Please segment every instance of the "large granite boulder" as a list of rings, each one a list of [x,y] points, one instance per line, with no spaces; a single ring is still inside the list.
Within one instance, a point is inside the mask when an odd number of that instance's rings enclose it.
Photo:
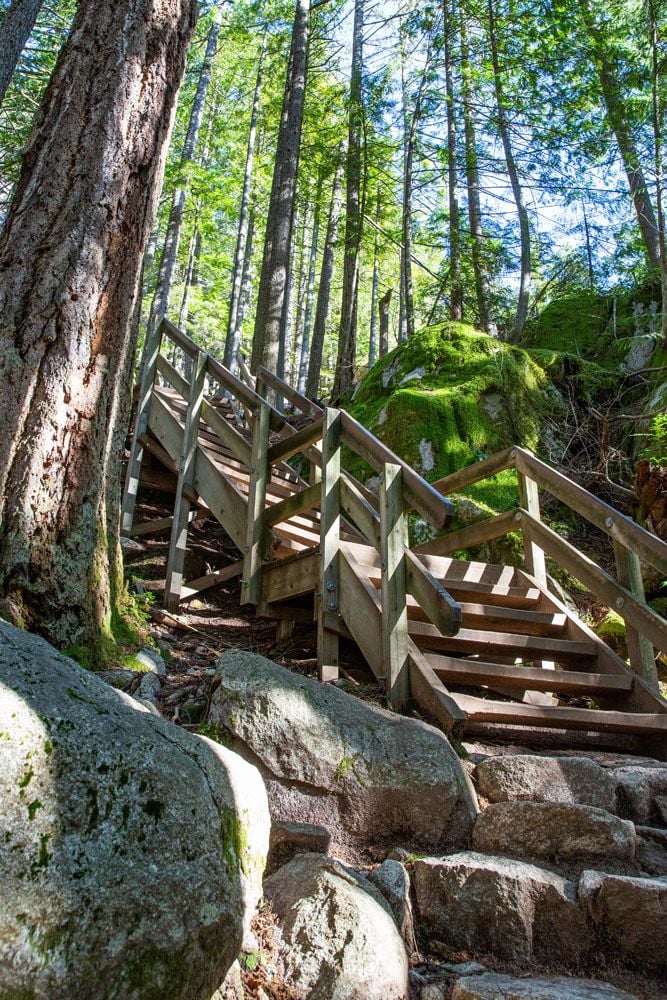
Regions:
[[[300,994],[312,1000],[406,1000],[408,993],[408,961],[402,939],[389,906],[381,893],[368,879],[332,858],[316,854],[304,854],[297,857],[265,881],[265,895],[278,919],[282,938],[281,954],[287,979]]]
[[[446,857],[417,859],[413,866],[413,880],[419,921],[426,935],[441,942],[454,952],[462,951],[474,958],[494,957],[503,961],[523,963],[532,962],[557,963],[566,968],[579,967],[585,959],[592,943],[592,936],[577,902],[575,884],[558,875],[521,861],[469,852],[463,852]]]
[[[374,854],[397,843],[416,850],[437,851],[467,845],[476,813],[476,798],[465,772],[445,736],[432,726],[368,705],[336,688],[291,672],[258,655],[237,650],[224,653],[219,660],[209,719],[229,731],[232,747],[257,765],[265,778],[272,818],[321,825],[331,830],[333,849],[351,845]]]
[[[528,754],[489,757],[477,766],[474,774],[479,794],[491,802],[521,800],[589,805],[616,813],[616,782],[608,772],[594,761],[579,757],[550,757]]]
[[[58,653],[44,641],[0,621],[0,737],[2,752],[0,847],[2,890],[0,901],[0,996],[77,1000],[143,1000],[207,1000],[222,981],[242,944],[243,934],[259,897],[269,834],[269,814],[263,782],[256,769],[229,750],[184,731],[142,709],[137,703]]]
[[[597,931],[600,949],[612,963],[620,961],[640,968],[667,971],[667,953],[665,949],[664,930],[667,919],[667,877],[655,878],[626,877],[594,871],[584,871],[579,881],[578,893],[581,904],[588,913]]]
[[[493,803],[478,816],[473,833],[473,847],[477,851],[533,858],[551,858],[569,860],[630,862],[634,859],[636,847],[635,829],[632,823],[593,806],[536,802],[517,801]]]

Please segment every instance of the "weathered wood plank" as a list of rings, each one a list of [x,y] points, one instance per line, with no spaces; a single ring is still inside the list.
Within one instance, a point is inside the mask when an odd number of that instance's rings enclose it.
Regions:
[[[387,691],[390,704],[398,711],[405,711],[409,698],[408,633],[405,556],[408,540],[408,530],[403,497],[402,470],[399,465],[387,463],[383,469],[380,491],[382,635],[382,651],[388,678]]]
[[[517,515],[521,512],[518,509],[496,515],[446,534],[415,547],[413,552],[443,556],[456,551],[473,547],[481,543],[503,536],[509,532],[519,530],[521,525],[517,520]]]
[[[461,625],[461,609],[459,605],[443,585],[436,578],[432,576],[413,552],[408,550],[405,559],[406,565],[407,587],[409,592],[426,614],[435,627],[446,636],[456,633]]]
[[[552,494],[603,531],[635,553],[645,562],[659,570],[663,575],[667,577],[667,544],[609,505],[605,503],[524,449],[516,448],[516,466],[519,471],[535,480]]]
[[[247,514],[247,527],[244,562],[244,572],[241,591],[241,603],[257,604],[259,599],[261,567],[264,556],[263,545],[263,535],[267,485],[270,474],[270,469],[267,456],[268,450],[270,419],[270,411],[268,405],[262,403],[255,415],[253,422],[252,455]]]
[[[243,568],[243,561],[241,560],[228,566],[195,579],[186,582],[182,587],[180,600],[181,604],[189,601],[196,597],[202,592],[229,580],[241,575]]]
[[[648,685],[658,693],[659,688],[654,649],[650,641],[628,622],[626,622],[626,640],[629,659],[632,669],[642,676]],[[614,539],[614,547],[618,579],[620,584],[627,588],[641,604],[645,604],[645,595],[639,556]]]
[[[466,720],[466,713],[459,706],[435,673],[427,660],[413,641],[409,640],[410,693],[420,709],[439,724],[446,734],[454,738],[462,734]]]
[[[270,527],[286,521],[293,517],[311,509],[320,502],[321,492],[320,484],[316,483],[301,491],[296,492],[285,499],[266,508],[264,519],[265,525]]]
[[[341,417],[340,411],[329,407],[325,412],[321,431],[322,441],[322,477],[320,485],[320,588],[317,606],[318,636],[318,667],[321,680],[327,681],[338,678],[339,641],[337,633],[326,628],[325,614],[341,613],[340,546],[341,510],[340,505],[340,463]]]
[[[323,432],[323,417],[288,436],[278,441],[269,448],[268,459],[271,464],[288,458],[308,448],[320,440]]]
[[[344,542],[341,546],[340,571],[340,581],[341,589],[340,610],[343,620],[377,679],[386,682],[387,672],[384,664],[382,644],[382,612],[379,594],[369,583],[363,569],[356,561]]]
[[[323,408],[309,399],[275,375],[262,366],[259,366],[257,373],[257,379],[276,391],[278,395],[286,399],[294,406],[303,413],[308,415],[315,419],[321,417],[323,413]]]
[[[472,629],[462,629],[453,636],[444,636],[432,625],[416,621],[409,621],[410,634],[420,648],[454,652],[477,653],[482,649],[486,652],[529,660],[549,658],[557,662],[576,662],[583,658],[591,660],[597,656],[597,648],[593,643],[586,641],[565,640],[556,638]]]
[[[631,691],[633,682],[630,676],[559,670],[545,670],[541,668],[520,667],[480,661],[473,659],[467,660],[426,653],[425,657],[439,678],[446,682],[476,687],[497,685],[520,692],[531,689],[538,691],[554,691],[564,694],[583,694],[591,696],[612,695]]]
[[[508,448],[470,466],[457,471],[431,484],[437,491],[446,496],[450,496],[458,493],[463,489],[514,466],[513,448]]]

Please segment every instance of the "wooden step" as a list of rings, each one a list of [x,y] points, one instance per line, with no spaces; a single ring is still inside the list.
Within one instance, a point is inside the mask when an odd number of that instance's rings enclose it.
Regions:
[[[439,580],[455,599],[460,602],[480,600],[486,605],[501,606],[505,608],[521,608],[530,609],[540,600],[541,592],[537,587],[524,588],[470,581],[449,580],[446,576]]]
[[[523,635],[548,636],[559,636],[567,624],[567,615],[555,612],[537,612],[528,610],[507,608],[460,602],[463,628],[492,630],[498,632],[515,633]],[[430,622],[429,617],[414,598],[408,597],[408,617],[416,621]]]
[[[444,682],[476,687],[481,686],[500,686],[518,691],[533,690],[565,694],[597,696],[614,695],[632,690],[633,680],[631,676],[592,673],[511,666],[471,659],[462,659],[440,656],[436,654],[425,654],[427,660],[439,678]]]
[[[491,723],[513,726],[539,727],[613,733],[667,736],[667,714],[614,711],[606,711],[594,709],[536,706],[514,702],[499,702],[450,692],[450,696],[466,714],[468,724]]]
[[[480,653],[484,655],[493,654],[517,656],[525,660],[551,660],[565,663],[576,662],[581,659],[594,660],[597,655],[597,646],[591,641],[579,641],[463,628],[455,636],[443,636],[434,626],[418,621],[409,621],[409,633],[420,648],[472,654]]]

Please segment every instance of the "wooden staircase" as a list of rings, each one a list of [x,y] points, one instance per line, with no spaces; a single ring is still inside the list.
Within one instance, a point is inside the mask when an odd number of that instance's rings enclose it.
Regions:
[[[431,485],[344,411],[317,406],[263,369],[254,384],[236,377],[166,320],[147,345],[128,469],[123,511],[123,533],[134,536],[172,528],[164,601],[170,611],[210,586],[241,575],[241,599],[272,618],[317,621],[319,676],[326,681],[337,678],[340,639],[353,639],[395,710],[405,710],[411,703],[454,736],[504,727],[530,731],[549,729],[635,737],[642,750],[667,755],[667,703],[658,695],[654,648],[667,652],[667,624],[644,600],[640,564],[645,561],[667,575],[667,545],[520,447],[510,449]],[[625,619],[630,666],[618,656],[548,590],[545,553],[559,563]],[[507,468],[516,468],[519,492],[517,509],[451,532],[452,507],[447,496]],[[605,532],[613,543],[617,571],[614,577],[540,521],[539,486]],[[196,580],[183,580],[188,524],[197,507],[217,518],[239,550],[238,562]],[[512,531],[523,533],[525,569],[458,559],[454,554]],[[175,494],[174,518],[137,525],[133,521],[140,480],[158,485],[170,476]],[[381,475],[380,496],[376,497],[341,468],[341,446],[351,449]],[[408,544],[407,511],[416,510],[439,534],[433,541],[413,548]],[[297,430],[269,397],[287,400],[300,426]],[[167,345],[182,356],[186,379],[162,352]],[[297,454],[309,469],[307,482],[287,463]],[[159,461],[159,473],[141,467],[146,451]]]

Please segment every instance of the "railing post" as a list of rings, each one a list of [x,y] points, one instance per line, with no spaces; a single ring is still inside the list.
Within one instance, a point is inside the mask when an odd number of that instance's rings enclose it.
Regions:
[[[406,582],[405,550],[407,546],[407,520],[404,510],[401,467],[395,464],[385,463],[380,490],[382,627],[384,669],[388,674],[387,692],[390,704],[398,712],[406,709],[409,697],[408,626]]]
[[[256,412],[252,422],[253,431],[248,502],[248,516],[242,585],[241,590],[241,603],[257,604],[259,599],[261,567],[263,557],[262,546],[267,485],[269,474],[268,455],[270,423],[270,407],[263,402]]]
[[[339,577],[341,504],[340,493],[340,411],[332,408],[326,408],[322,433],[322,465],[320,531],[320,592],[317,598],[318,635],[317,640],[319,677],[324,683],[338,678],[339,638],[338,633],[326,628],[326,621],[329,616],[340,614],[340,581]]]
[[[631,667],[655,690],[659,691],[654,649],[651,642],[625,620],[626,643]],[[617,541],[613,539],[618,581],[640,601],[645,602],[645,595],[639,557],[636,553]],[[624,601],[622,597],[617,600],[615,611],[625,618],[622,607],[618,601]]]
[[[200,350],[191,362],[189,397],[185,418],[170,543],[166,574],[165,595],[165,606],[168,611],[178,611],[183,583],[183,572],[187,541],[190,507],[190,502],[184,495],[184,488],[193,486],[199,425],[204,394],[206,371],[206,354]]]
[[[546,589],[547,585],[546,565],[544,551],[522,532],[526,570],[542,588]],[[520,506],[537,520],[541,520],[538,486],[536,482],[522,473],[517,472],[519,490]]]
[[[162,339],[163,327],[160,323],[147,331],[141,366],[141,377],[138,402],[126,476],[121,515],[121,536],[130,537],[140,480],[140,475],[143,456],[143,447],[141,440],[148,430],[151,397],[157,369],[157,363]]]

